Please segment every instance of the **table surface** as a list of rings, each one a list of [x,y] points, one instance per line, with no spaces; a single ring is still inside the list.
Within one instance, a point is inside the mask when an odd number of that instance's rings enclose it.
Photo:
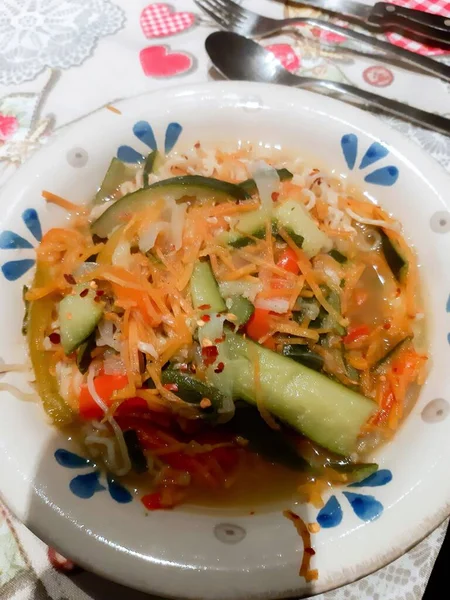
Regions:
[[[204,50],[204,39],[215,27],[190,0],[173,0],[169,5],[138,0],[2,0],[0,4],[0,179],[1,186],[50,136],[100,107],[116,100],[171,85],[182,85],[214,78]],[[449,116],[450,85],[415,72],[407,71],[362,52],[362,48],[349,45],[345,39],[313,29],[302,28],[301,33],[277,36],[264,42],[292,72],[345,82]],[[113,600],[117,599],[142,600],[148,596],[111,583],[89,573],[72,570],[72,565],[50,550],[0,504],[0,597],[28,600]],[[446,532],[447,521],[416,547],[392,564],[360,581],[335,591],[318,596],[317,600],[431,600],[437,597],[437,583],[443,578],[450,554],[450,537],[449,533],[425,596],[424,591]],[[389,118],[384,119],[424,149],[450,172],[450,139]],[[270,16],[320,16],[317,11],[306,8],[289,8],[273,0],[245,0],[244,6]],[[413,44],[413,49],[450,64],[450,53]],[[450,17],[450,3],[443,0],[426,0],[436,12]],[[411,48],[411,42],[396,34],[386,36],[390,42]],[[414,7],[425,4],[420,0],[395,0],[399,4]],[[7,484],[0,476],[0,489]]]

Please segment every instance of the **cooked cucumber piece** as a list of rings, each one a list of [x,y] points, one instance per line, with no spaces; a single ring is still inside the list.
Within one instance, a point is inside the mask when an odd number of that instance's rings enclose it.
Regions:
[[[373,366],[371,370],[375,372],[379,372],[392,361],[407,344],[412,341],[412,336],[407,336],[392,347],[388,350],[386,354]]]
[[[64,297],[59,304],[59,316],[61,343],[64,351],[66,355],[70,354],[88,338],[95,329],[103,314],[103,307],[101,303],[95,302],[95,291],[85,284],[80,284],[73,287],[73,293]],[[87,289],[87,294],[83,296],[79,295]]]
[[[91,352],[96,346],[96,341],[95,330],[77,349],[76,361],[79,371],[83,374],[87,372],[89,368],[90,364],[92,360]]]
[[[139,165],[129,164],[125,163],[114,157],[111,161],[108,170],[100,187],[93,201],[94,206],[115,198],[121,184],[134,178],[139,167]]]
[[[323,327],[331,329],[340,335],[345,335],[346,329],[336,321],[329,314],[324,318]],[[325,294],[328,302],[335,310],[339,315],[341,312],[341,306],[340,295],[336,292],[327,288],[329,292]]]
[[[252,404],[256,404],[256,397],[254,379],[254,361],[259,360],[260,391],[267,409],[275,416],[319,444],[338,454],[347,456],[354,452],[361,429],[376,409],[376,404],[371,400],[288,358],[248,340],[237,334],[228,333],[226,342],[231,358],[244,358],[239,367],[233,374],[233,385],[235,397],[244,399]]]
[[[136,431],[132,429],[124,431],[123,435],[125,443],[127,447],[128,453],[132,467],[135,472],[139,474],[147,472],[148,469],[147,460],[144,454]]]
[[[197,309],[203,306],[208,307],[204,310],[219,312],[226,311],[226,306],[224,300],[220,294],[218,286],[209,262],[197,262],[194,267],[190,282],[190,289],[193,305]]]
[[[224,404],[224,398],[221,392],[214,387],[203,382],[188,374],[176,369],[170,367],[162,371],[161,380],[163,384],[175,384],[178,388],[172,392],[189,404],[200,405],[202,399],[206,398],[210,401],[210,405],[201,409],[205,415],[216,416]]]
[[[30,304],[28,300],[26,298],[26,294],[28,291],[29,287],[25,285],[24,285],[22,289],[22,297],[24,304],[24,314],[22,322],[22,335],[27,335],[28,328],[29,314]]]
[[[247,298],[238,295],[230,296],[230,302],[226,304],[230,313],[234,314],[238,319],[232,322],[239,327],[245,325],[251,317],[254,311],[254,306]]]
[[[303,237],[302,248],[310,258],[316,255],[325,247],[329,245],[330,241],[326,234],[321,231],[302,204],[294,200],[288,200],[275,208],[274,215],[278,223],[278,227],[293,231],[297,235]]]
[[[283,355],[312,369],[319,372],[321,371],[324,363],[324,359],[318,354],[300,345],[285,344],[282,351]]]
[[[378,230],[381,236],[382,244],[382,250],[385,257],[386,261],[394,276],[398,281],[402,282],[407,274],[408,265],[408,261],[404,258],[398,245],[394,240],[390,239],[388,235],[381,229]]]
[[[374,463],[361,463],[339,462],[335,462],[331,461],[327,466],[340,473],[346,474],[349,478],[352,483],[356,483],[361,481],[365,479],[374,473],[378,470],[378,464]]]
[[[246,192],[252,195],[256,194],[258,190],[254,179],[247,179],[238,185],[243,188]],[[287,181],[292,179],[293,175],[287,168],[283,168],[276,170],[279,177],[280,181]]]
[[[143,176],[144,188],[149,188],[149,175],[156,172],[162,164],[163,160],[158,150],[154,150],[148,155],[146,160],[144,164]]]
[[[285,433],[272,429],[262,418],[257,409],[247,404],[242,403],[242,406],[236,406],[236,411],[234,416],[228,425],[236,434],[248,441],[250,450],[258,453],[270,461],[282,464],[294,470],[298,470],[302,471],[309,470],[310,465],[298,452],[295,445]]]
[[[237,185],[211,178],[194,175],[188,175],[168,179],[157,182],[146,188],[124,196],[108,208],[91,226],[91,232],[103,238],[107,237],[118,225],[122,225],[132,214],[149,206],[157,199],[164,198],[178,200],[184,197],[194,197],[199,201],[210,200],[223,201],[231,198],[241,200],[250,198],[246,191]]]
[[[343,264],[347,262],[347,257],[340,252],[336,249],[332,249],[328,254],[335,260],[339,263]]]

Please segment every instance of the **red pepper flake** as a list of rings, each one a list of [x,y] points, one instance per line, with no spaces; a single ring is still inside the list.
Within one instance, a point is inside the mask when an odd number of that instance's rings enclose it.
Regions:
[[[397,288],[396,291],[396,297],[399,297],[401,293],[401,289],[399,288]]]
[[[223,372],[225,366],[223,362],[219,362],[217,366],[214,370],[215,373],[219,373]]]
[[[90,289],[86,288],[85,289],[81,291],[79,295],[81,296],[79,297],[84,297],[88,295],[89,290]]]
[[[194,145],[195,148],[198,149],[201,147],[200,142],[196,142]]]
[[[391,324],[388,322],[384,324],[383,327],[384,330],[389,330],[391,328]]]
[[[97,296],[103,296],[105,292],[103,291],[105,290],[97,290],[96,295]]]
[[[208,304],[203,304],[198,307],[198,309],[203,310],[208,310],[212,307]]]
[[[196,365],[192,363],[190,366],[190,368],[191,372],[195,374],[197,370]]]
[[[220,343],[224,342],[226,338],[225,335],[220,338],[215,338],[214,342],[217,344]]]
[[[64,277],[68,284],[75,285],[76,283],[76,281],[72,274],[64,274]]]
[[[211,319],[210,315],[203,315],[202,317],[201,315],[201,320],[206,323],[210,321]]]
[[[308,547],[304,549],[304,552],[308,553],[310,556],[314,556],[316,553],[314,549],[310,547]]]
[[[273,192],[271,195],[272,201],[276,202],[278,199],[280,194],[277,192]]]
[[[162,386],[167,390],[173,392],[178,392],[178,385],[174,383],[167,383]]]
[[[101,301],[101,297],[97,295],[94,297],[94,301],[98,303]]]
[[[202,348],[202,355],[205,366],[209,366],[213,364],[215,361],[218,355],[218,350],[216,346],[207,346]]]
[[[59,344],[60,342],[60,334],[54,332],[49,335],[49,338],[52,344]]]
[[[248,513],[252,516],[255,515],[255,511],[250,511],[250,513]]]

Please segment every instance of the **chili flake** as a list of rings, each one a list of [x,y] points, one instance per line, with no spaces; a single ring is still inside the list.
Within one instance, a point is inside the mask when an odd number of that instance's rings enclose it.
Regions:
[[[86,288],[85,289],[81,291],[79,295],[81,296],[79,297],[84,297],[88,295],[89,290],[90,289]]]
[[[49,338],[52,344],[59,344],[60,342],[60,334],[56,333],[58,332],[54,332],[49,335]]]
[[[214,370],[215,373],[219,373],[223,372],[225,366],[223,362],[219,362],[217,366]]]
[[[202,348],[202,355],[205,366],[209,366],[213,364],[215,361],[218,355],[218,350],[216,346],[210,345],[212,346],[207,346]]]
[[[68,284],[75,285],[76,283],[76,281],[72,274],[64,274],[64,277]]]

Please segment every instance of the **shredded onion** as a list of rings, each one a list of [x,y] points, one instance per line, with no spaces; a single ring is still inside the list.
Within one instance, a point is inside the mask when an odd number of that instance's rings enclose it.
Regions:
[[[96,342],[96,346],[108,346],[119,352],[121,349],[119,341],[114,338],[114,327],[112,322],[105,320],[101,320],[98,326],[98,334]]]
[[[123,466],[114,468],[114,473],[120,476],[128,473],[131,468],[131,464],[127,448],[122,431],[116,421],[112,416],[108,416],[107,419],[113,429],[123,461]],[[94,380],[96,371],[95,366],[91,365],[88,372],[87,380],[88,390],[92,398],[106,415],[108,408],[95,389]]]
[[[261,202],[261,206],[263,211],[271,212],[273,204],[272,194],[279,191],[280,179],[276,170],[265,162],[263,161],[258,161],[249,165],[250,171],[256,184]]]
[[[156,350],[155,346],[149,343],[145,343],[141,341],[139,341],[137,345],[138,349],[142,352],[146,354],[148,354],[154,358],[157,359],[159,355],[158,354]]]
[[[15,386],[11,384],[7,383],[0,383],[0,391],[4,391],[8,392],[20,400],[27,401],[37,401],[39,398],[36,393],[28,393],[21,390]]]
[[[346,211],[349,216],[356,221],[363,224],[377,226],[393,230],[398,232],[400,229],[400,224],[396,222],[391,223],[383,220],[372,219],[363,217],[357,214],[350,208],[346,208]]]
[[[116,355],[112,355],[105,358],[103,363],[104,373],[107,374],[126,374],[126,369],[125,365],[120,356]]]
[[[12,364],[0,363],[0,374],[1,374],[9,372],[15,372],[30,371],[32,367],[28,364]]]
[[[260,308],[281,314],[286,313],[289,309],[289,301],[285,299],[279,298],[273,298],[271,299],[260,299],[256,302],[255,306]]]
[[[139,248],[141,252],[145,253],[154,247],[157,238],[159,234],[167,229],[168,224],[164,222],[154,222],[144,228],[146,229],[141,229],[139,235]]]
[[[262,291],[263,287],[261,282],[230,281],[231,282],[223,282],[219,284],[220,294],[225,298],[235,295],[240,295],[254,302],[257,294]]]
[[[94,271],[99,267],[99,263],[95,262],[85,262],[79,266],[75,271],[74,273],[75,277],[80,277],[90,273]]]
[[[116,247],[112,256],[111,261],[113,265],[122,267],[128,269],[130,265],[131,254],[130,252],[131,248],[130,243],[126,240],[122,240]]]

